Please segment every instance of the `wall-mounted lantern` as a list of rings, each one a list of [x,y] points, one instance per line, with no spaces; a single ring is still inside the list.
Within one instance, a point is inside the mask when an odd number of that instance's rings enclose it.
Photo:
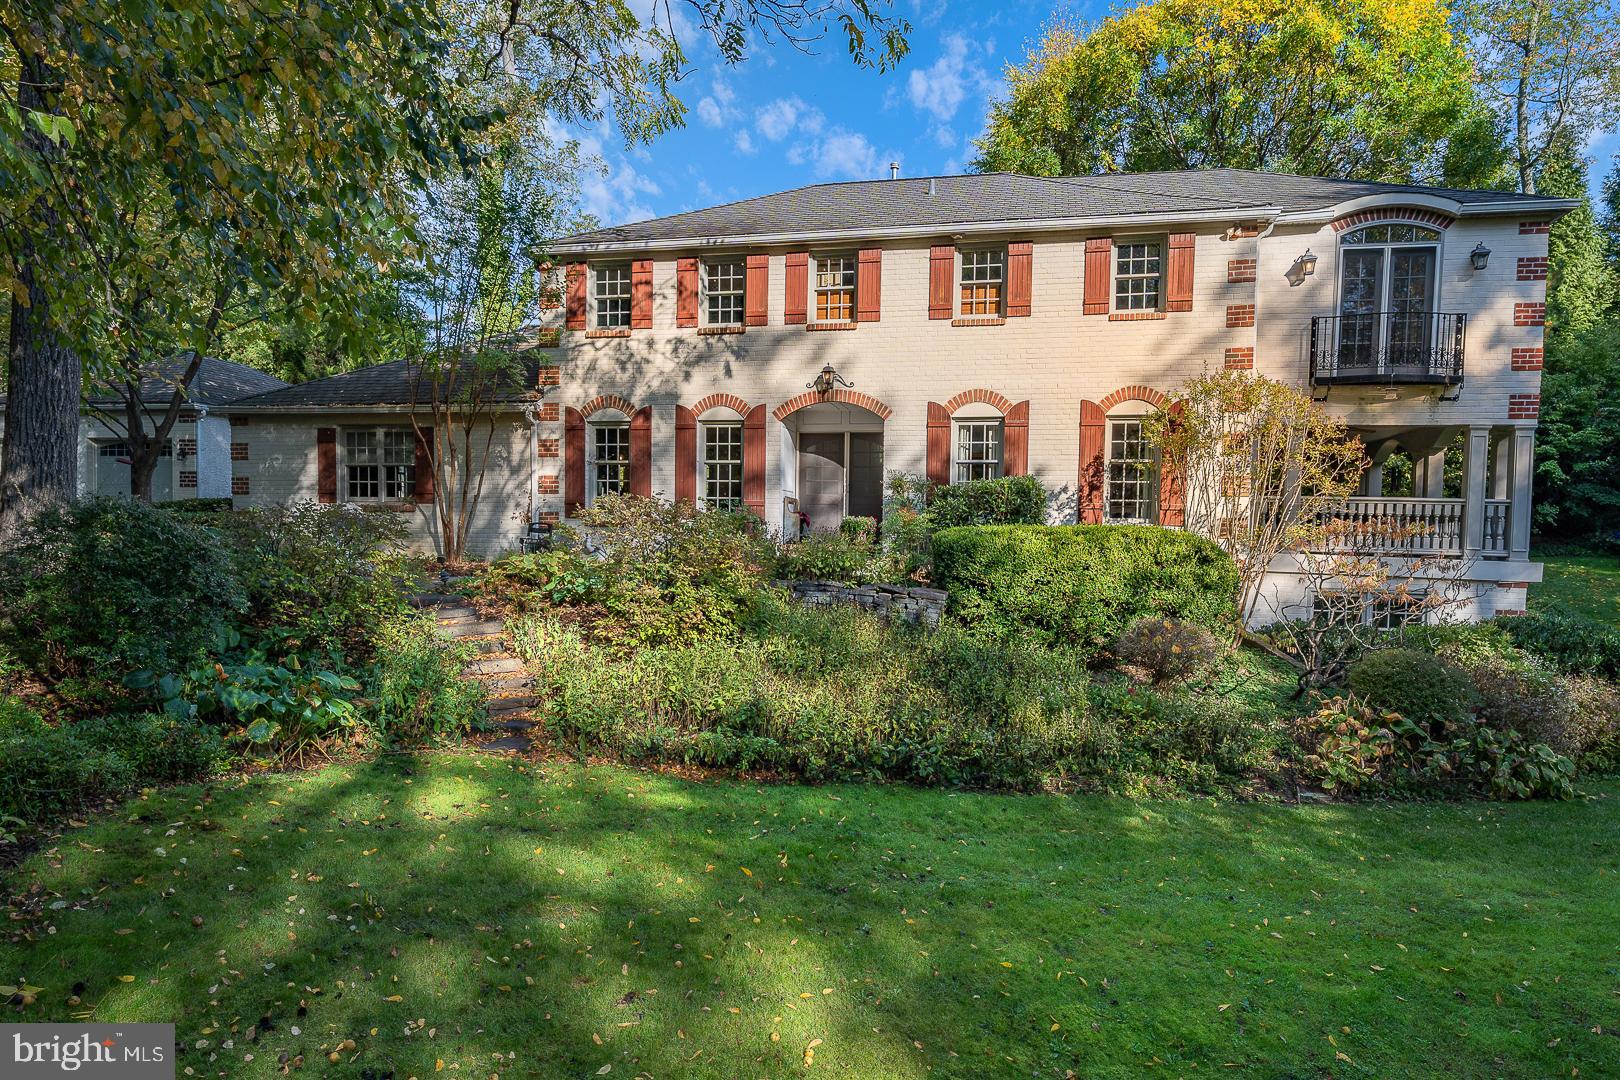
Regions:
[[[1314,275],[1318,259],[1318,257],[1308,248],[1304,253],[1298,256],[1290,267],[1285,275],[1291,286],[1296,287],[1301,284],[1306,277]]]
[[[852,388],[854,384],[840,376],[829,363],[819,372],[812,382],[806,385],[806,389],[812,389],[822,396],[830,395],[837,386]]]
[[[1470,260],[1472,267],[1475,271],[1481,271],[1487,268],[1491,250],[1481,241],[1470,251]]]

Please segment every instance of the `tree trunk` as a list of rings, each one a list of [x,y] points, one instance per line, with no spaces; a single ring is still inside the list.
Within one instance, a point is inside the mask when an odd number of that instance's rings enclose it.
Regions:
[[[47,291],[42,286],[27,234],[18,241],[18,274],[29,303],[12,298],[3,446],[0,450],[0,539],[12,536],[23,520],[43,505],[70,500],[76,495],[82,370],[80,359],[61,339],[52,322]],[[22,110],[42,110],[45,106],[38,87],[54,76],[36,56],[23,57],[17,99]],[[44,159],[59,152],[44,135],[25,123],[25,140],[30,152]],[[34,237],[54,236],[60,230],[54,210],[35,210]]]

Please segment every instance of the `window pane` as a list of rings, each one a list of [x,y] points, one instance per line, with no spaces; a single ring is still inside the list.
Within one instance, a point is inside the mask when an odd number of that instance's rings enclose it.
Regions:
[[[630,268],[626,265],[595,267],[595,291],[596,327],[604,329],[630,327]]]
[[[854,320],[854,299],[856,275],[856,261],[854,256],[840,256],[819,257],[816,261],[815,288],[815,318],[819,321],[849,322]]]
[[[1109,431],[1105,505],[1105,518],[1115,521],[1151,522],[1154,518],[1156,509],[1154,492],[1156,473],[1153,450],[1143,437],[1141,420],[1136,419],[1110,421]]]
[[[970,421],[956,424],[956,457],[954,483],[995,478],[1002,475],[1002,421]]]
[[[741,261],[720,261],[704,264],[705,277],[704,290],[707,323],[711,325],[741,325],[744,319],[745,268]]]
[[[595,495],[614,493],[623,493],[628,490],[628,475],[629,457],[628,424],[600,424],[593,426],[592,490]]]
[[[961,314],[965,316],[1000,316],[1002,289],[1004,278],[1004,259],[1002,250],[987,251],[964,251],[961,256]]]
[[[1119,310],[1153,310],[1159,307],[1161,290],[1162,256],[1161,245],[1157,242],[1117,244],[1115,308]]]
[[[739,423],[704,424],[701,465],[703,505],[716,509],[733,509],[742,506],[742,477],[743,473],[742,440],[743,426]]]
[[[392,500],[409,498],[414,494],[415,468],[415,432],[410,429],[390,429],[382,432],[382,448],[386,497]]]

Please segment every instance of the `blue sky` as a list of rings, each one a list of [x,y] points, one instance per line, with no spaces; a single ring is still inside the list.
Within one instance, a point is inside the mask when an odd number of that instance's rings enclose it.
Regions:
[[[847,58],[842,37],[834,33],[805,53],[781,42],[759,46],[745,63],[727,68],[707,45],[688,34],[694,69],[679,86],[690,111],[687,126],[627,152],[608,123],[580,134],[584,149],[602,158],[607,173],[581,177],[583,208],[607,225],[669,214],[816,182],[887,177],[889,162],[898,161],[906,177],[962,171],[974,156],[972,139],[981,133],[989,100],[1001,94],[1004,66],[1021,61],[1054,11],[1053,0],[1030,4],[1013,0],[922,4],[897,0],[897,7],[912,24],[911,51],[898,69],[885,74],[858,69]],[[1610,132],[1589,146],[1599,180],[1620,148],[1620,137]],[[1109,4],[1094,3],[1064,8],[1085,16],[1105,15]]]

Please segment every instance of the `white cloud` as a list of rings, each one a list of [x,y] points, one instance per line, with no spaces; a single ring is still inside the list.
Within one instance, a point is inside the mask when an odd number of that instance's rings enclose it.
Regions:
[[[817,179],[863,179],[876,177],[879,163],[877,151],[864,135],[841,127],[835,127],[812,143],[796,145],[788,154],[790,162],[796,164],[809,164]]]
[[[717,77],[713,80],[710,94],[700,99],[696,107],[696,112],[700,121],[710,127],[721,127],[734,122],[740,118],[740,113],[735,104],[735,92],[724,79]]]
[[[978,46],[962,34],[949,34],[942,39],[944,53],[926,68],[912,70],[907,81],[907,96],[915,108],[931,115],[942,124],[950,121],[970,94],[983,94],[993,83],[977,58]]]
[[[734,142],[735,148],[739,153],[746,155],[753,155],[757,149],[747,129],[739,129],[736,134]]]
[[[574,136],[578,139],[582,162],[595,164],[595,168],[582,169],[579,181],[581,209],[595,217],[604,226],[623,224],[647,219],[656,215],[642,198],[661,194],[661,189],[657,183],[641,172],[623,154],[608,154],[604,140],[609,131],[603,123],[596,132]]]
[[[824,124],[824,118],[820,111],[795,96],[787,98],[778,98],[768,103],[756,114],[755,125],[760,134],[770,141],[777,142],[796,132],[803,133],[814,133],[820,131]]]

